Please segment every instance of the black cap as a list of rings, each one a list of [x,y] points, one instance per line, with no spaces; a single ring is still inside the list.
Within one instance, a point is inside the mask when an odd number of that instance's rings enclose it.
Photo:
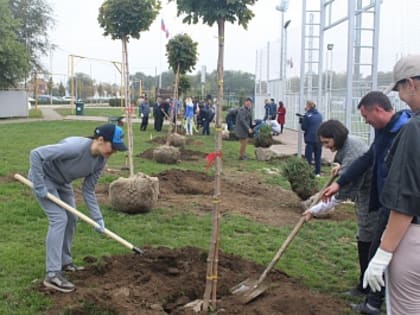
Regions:
[[[117,126],[113,124],[105,124],[96,128],[94,134],[95,132],[94,138],[98,138],[98,137],[102,136],[105,141],[108,141],[112,143],[112,147],[116,150],[121,151],[126,151],[128,150],[126,146],[123,141],[124,133],[121,127]]]

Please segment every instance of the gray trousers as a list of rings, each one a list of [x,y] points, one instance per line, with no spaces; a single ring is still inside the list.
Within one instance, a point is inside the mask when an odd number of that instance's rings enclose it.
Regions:
[[[369,206],[369,197],[365,194],[358,194],[355,201],[357,213],[357,224],[358,228],[357,235],[357,240],[363,242],[372,242],[374,236],[375,230],[378,224],[379,211],[369,211],[368,204]]]
[[[52,273],[61,272],[62,266],[72,262],[71,248],[77,220],[76,216],[62,208],[53,202],[46,198],[41,199],[37,198],[39,203],[48,217],[49,223],[48,231],[46,239],[46,272],[52,274]],[[75,201],[73,191],[71,184],[62,185],[58,185],[47,178],[44,179],[49,192],[71,206],[75,208]]]

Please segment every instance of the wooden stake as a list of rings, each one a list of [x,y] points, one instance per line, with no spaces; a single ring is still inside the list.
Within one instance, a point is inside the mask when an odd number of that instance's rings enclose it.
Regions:
[[[132,114],[133,108],[131,105],[129,86],[128,84],[129,82],[128,58],[127,45],[127,37],[125,36],[122,40],[123,65],[124,92],[126,113],[127,123],[128,150],[128,160],[129,164],[130,176],[134,176],[133,153],[133,142],[132,119]]]
[[[208,312],[210,297],[212,310],[216,310],[216,309],[218,274],[218,257],[220,238],[220,229],[221,219],[220,214],[221,192],[222,157],[219,154],[216,158],[215,167],[215,179],[214,206],[212,217],[212,238],[210,244],[209,253],[207,261],[207,265],[206,286],[203,299],[203,310]],[[223,94],[223,66],[224,62],[223,58],[224,54],[224,26],[225,20],[222,18],[217,21],[218,25],[218,38],[219,42],[217,74],[218,86],[218,91],[216,117],[215,148],[216,152],[222,152],[222,120]]]

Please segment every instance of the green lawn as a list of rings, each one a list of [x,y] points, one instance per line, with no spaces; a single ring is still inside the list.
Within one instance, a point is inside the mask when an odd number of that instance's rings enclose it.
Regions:
[[[54,143],[67,136],[74,135],[90,136],[97,122],[61,121],[57,122],[36,122],[0,125],[0,133],[11,135],[0,139],[2,150],[0,169],[0,237],[0,314],[36,314],[48,308],[50,301],[33,289],[32,281],[44,277],[44,240],[47,229],[47,219],[28,188],[10,178],[15,173],[27,174],[29,151],[36,146]],[[356,224],[350,221],[333,222],[326,220],[307,223],[279,262],[278,267],[310,288],[333,294],[342,292],[353,286],[357,279],[357,259],[355,237]],[[102,208],[108,228],[136,245],[165,246],[175,248],[189,245],[208,249],[211,225],[210,215],[199,216],[177,209],[158,208],[145,215],[131,216],[113,211],[106,203]],[[263,264],[267,264],[293,227],[275,228],[258,223],[243,217],[228,214],[223,216],[221,230],[221,249],[226,252],[234,253]],[[126,253],[126,249],[118,243],[100,236],[84,223],[79,223],[74,244],[75,261],[80,263],[82,258],[89,255],[98,257]],[[239,167],[237,159],[238,142],[229,141],[223,143],[223,169],[233,172],[261,173],[266,168],[281,168],[281,161],[261,162],[251,159]],[[150,174],[155,174],[169,168],[189,169],[203,171],[205,166],[203,161],[181,163],[175,166],[168,166],[135,157],[135,170]],[[145,142],[152,137],[165,134],[152,131],[140,133],[135,125],[134,153],[137,154],[155,145]],[[209,152],[214,151],[213,136],[194,136],[203,145],[190,146],[190,150]],[[118,153],[110,158],[109,167],[124,165],[125,154]],[[268,183],[288,188],[288,184],[282,176],[269,177]],[[108,174],[99,180],[108,184],[117,177]],[[253,148],[248,146],[248,155],[253,157]],[[80,203],[77,208],[85,212],[87,208]],[[74,186],[81,185],[78,180]]]

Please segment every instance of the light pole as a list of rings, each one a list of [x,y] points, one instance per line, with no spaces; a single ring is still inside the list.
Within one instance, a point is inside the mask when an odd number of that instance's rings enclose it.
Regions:
[[[291,22],[291,20],[287,20],[283,27],[284,31],[284,55],[282,59],[283,59],[283,71],[284,71],[282,75],[283,78],[282,83],[282,90],[283,98],[287,91],[287,29]]]
[[[284,13],[287,11],[288,7],[288,0],[280,0],[280,4],[276,6],[276,10],[280,11],[281,13],[281,25],[280,29],[281,29],[280,50],[280,69],[279,80],[280,78],[279,95],[280,99],[283,99],[283,95],[284,91],[283,90],[284,86],[283,82],[284,78],[283,79],[284,69],[284,33],[285,29],[284,24]]]
[[[330,43],[331,44],[327,44],[327,58],[326,62],[327,66],[326,79],[325,85],[326,89],[326,103],[328,107],[326,111],[328,118],[329,118],[331,111],[332,88],[332,77],[333,57],[333,52],[334,44]]]

